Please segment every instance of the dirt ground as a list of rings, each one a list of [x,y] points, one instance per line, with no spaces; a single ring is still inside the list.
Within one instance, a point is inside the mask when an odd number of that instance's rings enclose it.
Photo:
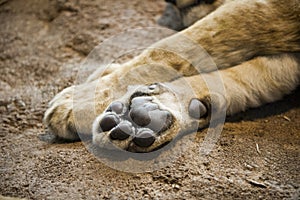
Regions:
[[[163,11],[165,4],[162,0],[141,1],[137,0],[126,1],[122,0],[109,1],[103,0],[0,0],[0,138],[1,142],[0,183],[0,195],[30,199],[299,199],[300,189],[300,93],[299,89],[281,101],[250,110],[228,119],[221,136],[211,154],[202,160],[198,157],[199,139],[204,131],[191,136],[186,145],[190,145],[187,152],[168,166],[153,172],[134,174],[122,172],[109,168],[92,155],[81,142],[71,143],[49,144],[39,140],[38,135],[44,133],[42,118],[48,103],[56,93],[74,82],[80,63],[95,46],[105,39],[127,29],[152,26],[157,27],[156,20]]]

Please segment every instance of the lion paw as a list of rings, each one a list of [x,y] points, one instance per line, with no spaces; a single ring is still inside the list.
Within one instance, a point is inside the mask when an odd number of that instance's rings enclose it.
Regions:
[[[91,138],[93,122],[100,112],[101,113],[106,108],[109,103],[109,99],[111,99],[110,94],[108,87],[104,87],[104,83],[100,84],[97,80],[92,82],[88,82],[84,84],[73,86],[65,89],[54,97],[52,101],[49,103],[49,107],[45,113],[44,118],[44,123],[48,130],[48,136],[40,139],[45,139],[51,135],[54,140],[61,140],[61,139],[73,141],[85,138]],[[101,97],[97,102],[95,105],[95,99],[97,95]],[[103,85],[103,89],[99,88],[101,87],[98,87]]]
[[[73,93],[75,86],[73,86],[65,89],[61,92],[55,96],[49,104],[49,107],[45,113],[43,121],[47,129],[47,133],[43,135],[40,135],[40,139],[50,142],[54,142],[61,139],[69,140],[73,141],[79,139],[75,126],[73,115]]]
[[[181,131],[185,131],[194,125],[199,123],[199,119],[207,115],[207,109],[205,105],[198,100],[192,100],[189,104],[186,109],[180,110],[183,106],[176,100],[176,96],[160,84],[153,84],[149,86],[144,86],[140,88],[131,95],[127,96],[125,100],[115,101],[108,107],[104,113],[97,117],[93,126],[93,143],[99,147],[110,148],[114,148],[115,147],[132,152],[149,152],[162,147],[176,137]],[[185,130],[182,130],[183,126]]]

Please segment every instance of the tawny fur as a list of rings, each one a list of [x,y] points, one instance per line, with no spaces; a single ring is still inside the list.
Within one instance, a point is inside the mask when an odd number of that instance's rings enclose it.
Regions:
[[[178,114],[178,108],[172,106],[167,109],[176,117],[173,128],[166,131],[156,144],[144,150],[150,151],[164,142],[172,139],[180,129],[188,129],[190,121],[186,111],[191,96],[185,94],[181,82],[187,82],[194,91],[197,98],[204,101],[208,101],[211,92],[207,87],[205,80],[214,80],[217,75],[222,77],[226,93],[220,97],[220,107],[225,106],[228,115],[243,111],[251,107],[257,107],[266,103],[276,101],[292,91],[299,85],[300,75],[300,25],[299,21],[300,15],[300,0],[292,0],[288,2],[277,0],[239,0],[235,1],[217,1],[207,12],[213,12],[188,28],[170,37],[160,41],[137,57],[119,67],[114,66],[108,74],[101,76],[99,72],[92,75],[86,83],[66,89],[52,100],[45,114],[44,123],[54,135],[72,140],[78,138],[76,132],[83,134],[92,134],[92,123],[116,97],[120,97],[126,93],[129,85],[145,84],[145,79],[141,80],[138,75],[126,79],[122,79],[129,71],[145,64],[159,65],[166,66],[182,75],[181,79],[176,77],[176,73],[166,76],[159,70],[154,72],[146,67],[143,72],[151,72],[153,76],[146,80],[146,84],[159,80],[177,89],[181,93],[180,100],[185,107],[184,120],[180,120]],[[219,71],[209,65],[205,65],[207,52],[211,56]],[[169,101],[158,94],[157,98],[161,105],[168,107]],[[208,124],[208,119],[199,119],[199,128],[203,127]],[[204,62],[204,64],[195,69],[194,63]],[[111,95],[114,88],[118,88],[118,94]],[[74,90],[76,98],[72,99]],[[76,122],[74,118],[82,120]],[[189,62],[183,58],[188,58]],[[199,46],[203,48],[199,50]]]

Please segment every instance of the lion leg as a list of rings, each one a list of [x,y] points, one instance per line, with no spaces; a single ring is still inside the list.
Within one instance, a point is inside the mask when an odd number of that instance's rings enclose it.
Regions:
[[[234,66],[251,59],[257,56],[272,55],[284,52],[300,52],[300,29],[298,17],[300,14],[300,4],[298,0],[290,0],[288,6],[277,0],[271,0],[257,1],[247,0],[245,1],[235,1],[229,2],[220,7],[211,14],[200,20],[193,25],[179,33],[180,34],[196,42],[204,48],[213,58],[219,69]]]
[[[187,77],[183,77],[171,82],[142,86],[133,91],[129,91],[124,97],[114,102],[94,121],[93,130],[93,143],[102,147],[106,147],[106,144],[111,143],[115,146],[122,149],[135,152],[148,152],[154,150],[171,141],[180,132],[186,132],[198,122],[199,129],[207,126],[211,120],[211,112],[218,112],[224,108],[229,116],[230,115],[244,110],[251,107],[256,107],[266,103],[276,101],[296,88],[300,79],[300,65],[299,58],[292,54],[281,54],[281,55],[266,57],[259,57],[231,68],[204,74],[200,74]],[[225,93],[220,92],[219,87],[225,87]],[[214,105],[214,110],[212,111],[212,105]]]

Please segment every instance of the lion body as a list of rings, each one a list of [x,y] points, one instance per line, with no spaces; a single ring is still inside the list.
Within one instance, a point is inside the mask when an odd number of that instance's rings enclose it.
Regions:
[[[192,25],[186,29],[158,42],[130,61],[118,67],[114,66],[106,75],[94,73],[86,83],[66,89],[56,96],[51,102],[44,119],[46,125],[53,134],[66,139],[78,139],[77,133],[92,134],[92,125],[98,115],[102,113],[113,100],[109,94],[113,88],[119,88],[121,96],[128,92],[128,85],[147,84],[157,80],[174,86],[181,93],[180,83],[181,79],[188,83],[193,90],[197,99],[207,104],[212,102],[207,102],[211,93],[205,81],[213,80],[216,74],[220,75],[223,81],[223,85],[226,91],[219,102],[220,107],[225,106],[228,115],[243,111],[249,108],[258,106],[281,99],[285,95],[290,93],[298,86],[300,78],[300,1],[292,0],[285,3],[279,0],[242,0],[238,1],[230,0],[224,1],[218,0],[210,5],[202,4],[196,8],[191,8],[182,18],[182,24]],[[168,67],[183,76],[178,80],[175,75],[165,76],[162,72],[153,73],[155,77],[146,81],[138,79],[122,79],[127,81],[119,82],[129,71],[149,63]],[[198,45],[207,52],[215,63],[216,68],[204,64],[195,69],[194,63],[199,62],[201,56],[186,40]],[[173,137],[179,127],[189,127],[188,121],[178,121],[177,125],[175,121],[171,131],[166,131],[166,136],[161,136],[160,141],[169,140]],[[164,95],[157,95],[160,105],[164,105],[175,118],[179,118],[176,106],[172,105]],[[191,98],[183,94],[179,99],[184,106],[188,107]],[[83,119],[75,122],[74,110],[85,116]],[[200,128],[208,124],[208,119],[199,119]],[[143,150],[149,151],[162,144],[155,142],[153,147]],[[78,98],[73,100],[74,90]],[[123,143],[115,143],[123,148]],[[96,112],[89,112],[95,107]],[[96,87],[98,92],[93,95]],[[200,19],[196,23],[194,19]],[[76,110],[76,106],[81,108]]]

